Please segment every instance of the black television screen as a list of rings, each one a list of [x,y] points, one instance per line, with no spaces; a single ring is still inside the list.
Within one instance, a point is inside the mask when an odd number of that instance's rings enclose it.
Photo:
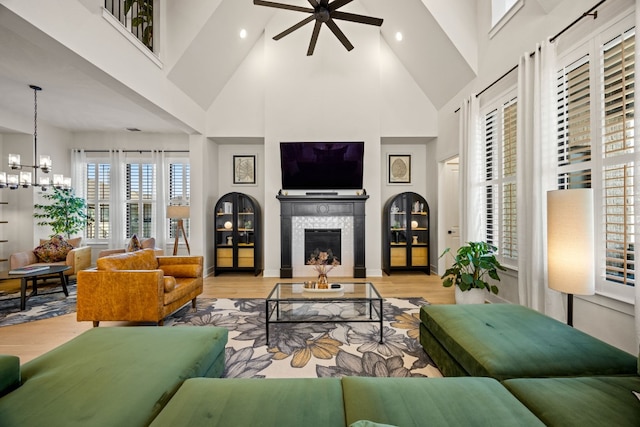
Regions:
[[[280,142],[282,181],[282,190],[325,190],[358,189],[363,188],[363,166],[364,142]]]

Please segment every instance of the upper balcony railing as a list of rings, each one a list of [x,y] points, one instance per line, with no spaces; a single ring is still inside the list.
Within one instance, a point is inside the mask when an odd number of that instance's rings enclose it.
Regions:
[[[105,0],[105,8],[116,18],[134,35],[146,46],[153,52],[153,0]]]

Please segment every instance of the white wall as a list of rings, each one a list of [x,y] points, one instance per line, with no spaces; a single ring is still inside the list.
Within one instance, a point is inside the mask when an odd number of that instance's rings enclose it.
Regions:
[[[409,191],[435,195],[437,191],[436,180],[426,178],[431,172],[426,148],[430,138],[437,136],[437,111],[381,37],[375,27],[353,26],[349,28],[349,38],[356,48],[348,53],[331,32],[323,26],[313,57],[305,56],[309,41],[309,34],[302,31],[296,32],[276,42],[270,37],[291,25],[291,16],[286,13],[276,13],[261,38],[207,112],[207,135],[219,145],[219,195],[232,191],[241,191],[253,195],[262,203],[265,236],[265,276],[279,276],[280,262],[280,205],[275,196],[281,188],[279,146],[280,141],[337,141],[352,140],[365,142],[365,165],[364,186],[370,196],[366,204],[367,251],[366,257],[367,275],[381,276],[381,207],[386,197],[399,188],[383,188],[386,157],[380,141],[411,141],[406,148],[415,154],[415,177]],[[258,153],[258,183],[256,187],[235,186],[231,184],[231,159],[233,154]],[[263,138],[261,143],[245,145],[256,137]]]

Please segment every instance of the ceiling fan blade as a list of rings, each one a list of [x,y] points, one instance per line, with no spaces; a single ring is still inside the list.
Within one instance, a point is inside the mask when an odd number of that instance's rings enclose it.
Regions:
[[[285,36],[298,29],[315,19],[313,15],[312,15],[282,32],[273,37],[274,40],[279,40]]]
[[[314,55],[313,54],[317,41],[320,30],[322,25],[321,21],[316,20],[316,24],[315,24],[310,43],[308,48],[307,55],[308,56]]]
[[[330,4],[329,5],[329,10],[332,12],[353,1],[354,0],[335,0]]]
[[[338,27],[333,20],[334,19],[329,19],[326,23],[326,24],[331,30],[334,34],[341,42],[348,51],[351,51],[354,47],[347,38],[344,34]]]
[[[319,6],[319,2],[318,4],[317,0],[308,0],[308,1],[314,8],[314,9],[318,7]]]
[[[383,22],[383,19],[354,14],[344,12],[336,11],[331,13],[331,17],[334,19],[342,20],[359,23],[373,25],[377,26],[381,26]]]
[[[266,6],[269,7],[289,10],[309,13],[313,13],[314,9],[303,7],[279,3],[268,1],[258,0],[254,0],[254,5]]]

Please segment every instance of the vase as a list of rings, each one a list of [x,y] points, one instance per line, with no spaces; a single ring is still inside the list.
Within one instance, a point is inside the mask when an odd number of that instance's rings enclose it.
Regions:
[[[461,291],[459,287],[455,285],[455,298],[456,304],[484,304],[485,300],[485,289],[473,288],[466,291]]]
[[[328,279],[326,274],[324,273],[320,273],[318,277],[317,284],[317,288],[320,289],[328,289]]]

